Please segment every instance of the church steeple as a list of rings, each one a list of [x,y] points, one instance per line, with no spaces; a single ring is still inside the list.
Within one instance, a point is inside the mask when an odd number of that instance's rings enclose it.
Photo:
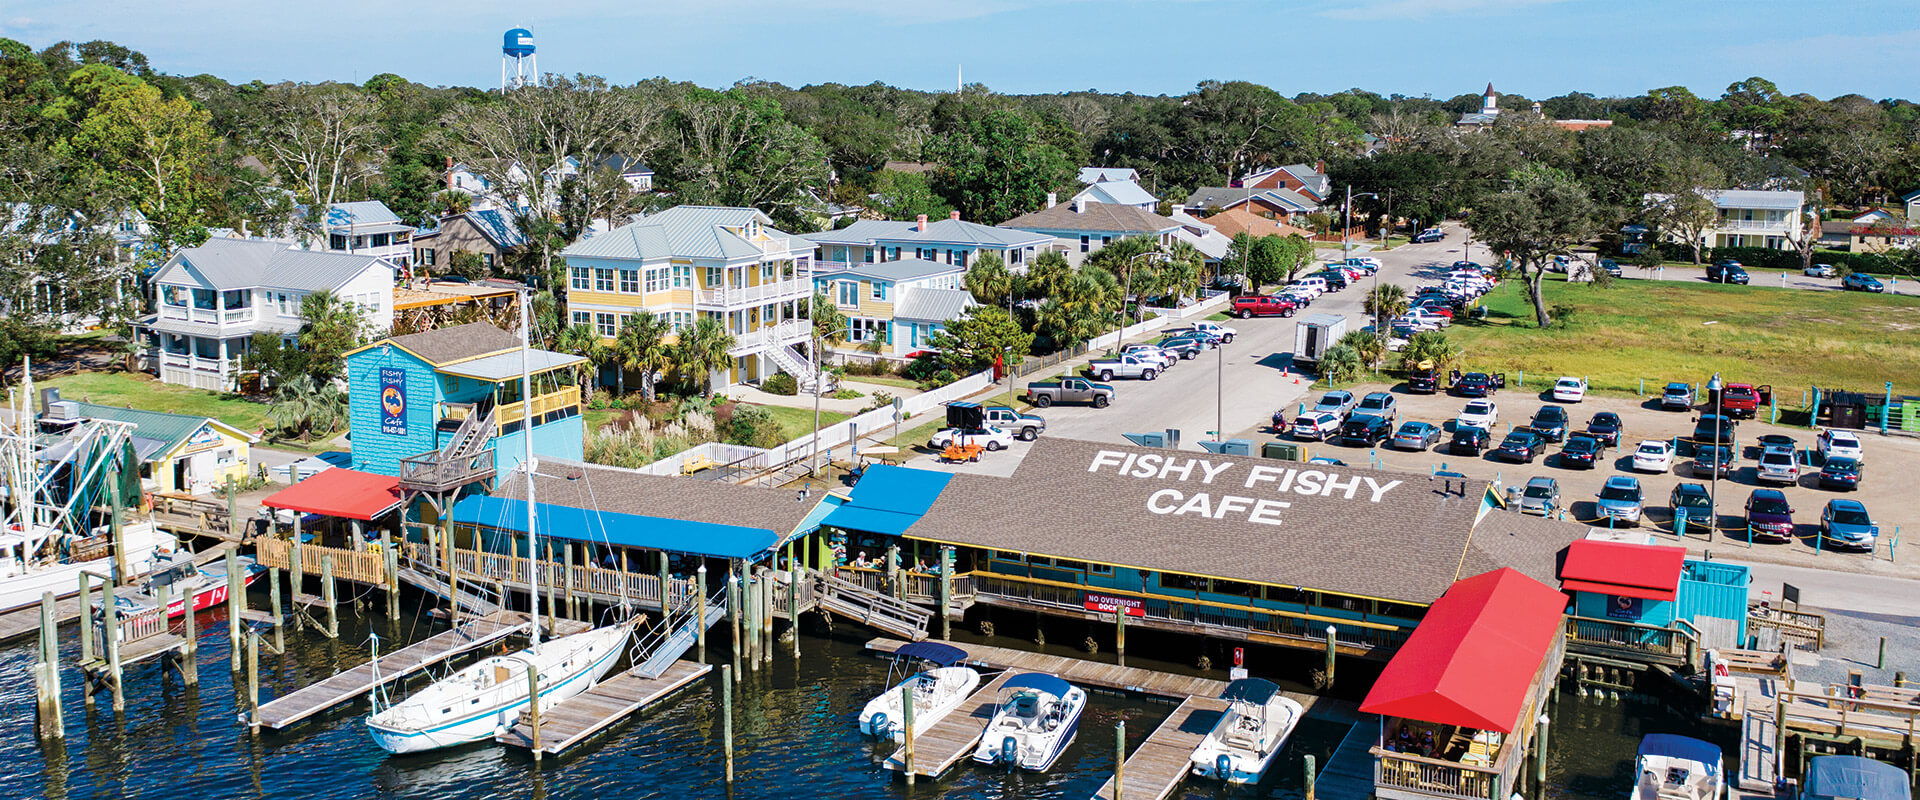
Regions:
[[[1498,114],[1497,101],[1497,95],[1490,81],[1483,95],[1483,102],[1481,113],[1486,114]]]

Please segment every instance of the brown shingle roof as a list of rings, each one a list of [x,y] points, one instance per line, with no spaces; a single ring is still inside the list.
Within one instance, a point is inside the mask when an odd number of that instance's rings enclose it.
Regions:
[[[1489,528],[1499,535],[1483,537],[1474,531],[1488,484],[1484,481],[1190,452],[1162,450],[1054,438],[1038,440],[1011,478],[956,475],[928,512],[905,535],[919,539],[1419,603],[1432,603],[1457,577],[1509,565],[1544,581],[1555,581],[1554,554],[1578,535],[1578,525],[1535,520]],[[1200,514],[1195,496],[1204,493],[1210,510],[1226,508],[1219,518]],[[1327,485],[1329,477],[1335,490],[1301,494],[1300,488]],[[1144,471],[1152,467],[1153,477],[1135,477],[1120,470]],[[1488,511],[1487,518],[1520,516],[1506,512]],[[1168,458],[1175,460],[1172,472],[1159,471]],[[1257,507],[1262,499],[1291,505]],[[1182,464],[1192,464],[1184,481],[1178,474]],[[1204,480],[1205,469],[1216,470],[1211,481]]]
[[[650,475],[624,469],[542,457],[535,479],[539,503],[646,516],[667,517],[711,524],[770,529],[782,535],[793,531],[822,497],[818,492],[797,500],[795,492],[681,477]],[[503,477],[494,495],[511,499],[525,499],[525,482],[521,473]]]
[[[435,365],[439,366],[479,356],[518,348],[521,344],[518,336],[485,322],[476,322],[393,337],[389,340]]]
[[[1154,234],[1181,227],[1179,222],[1133,206],[1102,203],[1082,203],[1083,211],[1075,212],[1071,203],[1063,203],[1052,207],[1028,213],[1002,223],[1000,227],[1028,230],[1078,230],[1143,234]]]
[[[1244,233],[1254,236],[1283,235],[1295,235],[1311,239],[1311,231],[1261,216],[1242,207],[1224,211],[1204,219],[1206,223],[1214,226],[1217,231],[1229,237]]]

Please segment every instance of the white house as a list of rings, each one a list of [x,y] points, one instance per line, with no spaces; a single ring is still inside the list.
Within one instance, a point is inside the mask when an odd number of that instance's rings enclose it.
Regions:
[[[1138,181],[1139,176],[1136,170],[1124,168],[1083,167],[1079,169],[1078,178],[1081,183],[1087,185],[1110,181]]]
[[[157,312],[135,323],[143,355],[163,382],[219,391],[232,389],[237,373],[235,360],[247,352],[256,333],[272,333],[289,339],[301,328],[300,305],[313,292],[328,291],[358,307],[369,332],[382,335],[392,328],[395,265],[372,255],[297,250],[282,242],[214,238],[199,246],[178,250],[153,276]]]
[[[1718,218],[1716,224],[1702,233],[1702,245],[1708,247],[1761,247],[1771,249],[1789,249],[1793,246],[1788,237],[1798,233],[1804,207],[1804,194],[1798,191],[1750,190],[1728,189],[1701,192],[1715,205]]]
[[[472,198],[471,210],[518,210],[530,207],[530,200],[522,194],[510,199],[503,197],[503,191],[470,165],[455,162],[448,165],[445,177],[445,188],[466,194]],[[595,165],[614,170],[637,193],[653,192],[655,172],[635,158],[613,155],[600,158]],[[551,189],[568,177],[578,175],[582,170],[582,162],[569,156],[559,166],[548,169],[542,177]],[[525,186],[531,177],[521,164],[509,166],[508,175],[513,183]],[[541,203],[548,211],[558,211],[559,195],[554,193]]]
[[[321,243],[326,251],[381,258],[404,270],[410,265],[412,256],[412,237],[418,228],[403,223],[398,216],[380,201],[356,201],[330,204],[323,218]]]
[[[1131,179],[1102,181],[1091,184],[1072,197],[1071,201],[1080,201],[1130,206],[1151,212],[1158,206],[1159,200]]]

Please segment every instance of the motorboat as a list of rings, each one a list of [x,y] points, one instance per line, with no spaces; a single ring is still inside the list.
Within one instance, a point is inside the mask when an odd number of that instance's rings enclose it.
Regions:
[[[1258,783],[1302,717],[1304,709],[1299,703],[1285,696],[1275,683],[1261,678],[1242,678],[1229,683],[1220,698],[1228,702],[1228,708],[1191,756],[1191,773],[1199,777],[1216,779],[1235,784]]]
[[[1073,739],[1088,699],[1085,691],[1056,676],[1043,673],[1023,673],[1012,677],[1002,687],[1003,699],[985,729],[973,755],[973,761],[1038,772],[1050,769]]]
[[[1637,779],[1630,800],[1718,800],[1726,795],[1726,784],[1722,754],[1718,746],[1698,739],[1672,734],[1649,734],[1644,737],[1639,747],[1636,769]]]
[[[913,700],[913,730],[917,735],[944,717],[978,689],[981,677],[975,669],[962,665],[968,654],[958,647],[935,642],[913,642],[901,646],[894,654],[894,666],[889,669],[890,681],[896,672],[913,672],[907,677],[868,702],[858,717],[859,731],[865,735],[903,741],[905,736],[905,717],[902,700],[903,691],[909,692]]]
[[[122,617],[135,616],[156,610],[164,597],[168,605],[166,617],[170,619],[183,616],[189,608],[197,613],[227,602],[229,589],[226,565],[222,559],[203,565],[194,564],[194,554],[180,551],[163,561],[136,586],[116,592],[113,602]],[[250,557],[235,557],[244,586],[250,585],[265,571]],[[94,610],[98,614],[101,600],[95,599]]]
[[[1827,755],[1810,758],[1799,795],[1806,800],[1913,800],[1907,774],[1900,767],[1858,756]]]
[[[107,526],[98,527],[89,536],[78,537],[48,526],[12,524],[0,530],[0,614],[40,603],[44,594],[51,591],[57,598],[77,594],[79,575],[89,573],[102,577],[114,575],[116,567],[111,551],[111,536]],[[180,548],[175,537],[147,523],[124,524],[121,538],[128,578],[146,574]]]

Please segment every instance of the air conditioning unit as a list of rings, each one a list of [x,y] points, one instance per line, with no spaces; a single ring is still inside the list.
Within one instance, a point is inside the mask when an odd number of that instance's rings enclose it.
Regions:
[[[57,400],[47,404],[46,418],[58,420],[72,420],[80,418],[78,404],[72,401]]]

